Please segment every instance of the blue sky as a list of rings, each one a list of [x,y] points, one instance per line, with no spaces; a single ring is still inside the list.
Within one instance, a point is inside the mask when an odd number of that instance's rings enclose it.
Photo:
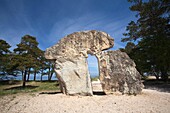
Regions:
[[[135,19],[134,13],[129,10],[130,3],[127,2],[127,0],[0,0],[0,39],[6,40],[12,47],[11,49],[15,48],[20,41],[21,37],[27,34],[36,37],[39,43],[39,47],[43,50],[57,43],[60,39],[66,35],[77,31],[88,30],[97,30],[104,31],[112,36],[115,40],[115,46],[111,49],[114,50],[125,46],[125,44],[120,41],[123,36],[122,33],[124,33],[127,25],[130,21]],[[94,65],[96,64],[94,58],[88,62],[91,64],[91,67],[96,69]]]

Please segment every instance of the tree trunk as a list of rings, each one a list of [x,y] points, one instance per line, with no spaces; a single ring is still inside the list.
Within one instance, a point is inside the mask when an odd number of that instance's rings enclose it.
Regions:
[[[34,81],[36,81],[36,70],[34,70]]]
[[[168,80],[168,73],[165,71],[161,71],[161,77],[163,81],[167,82]]]
[[[30,75],[30,67],[28,71],[27,81],[29,81]]]
[[[41,82],[42,80],[42,76],[44,75],[41,75]]]
[[[48,75],[48,81],[50,81],[50,72]]]
[[[53,75],[53,71],[51,71],[50,74],[49,80],[50,82]]]
[[[24,73],[23,69],[21,72],[22,74],[22,78],[24,74]]]
[[[48,80],[51,81],[52,76],[54,72],[54,65],[51,66],[51,71],[49,67],[49,73],[50,71],[49,75]]]
[[[41,72],[41,80],[42,82],[43,71],[42,69]]]
[[[25,89],[26,84],[26,80],[27,70],[25,70],[23,76],[22,80],[23,78],[23,83],[22,85]]]
[[[159,80],[159,73],[153,72],[153,74],[156,78],[156,80]]]
[[[51,74],[48,80],[51,81],[52,76]]]
[[[159,76],[155,75],[157,81],[158,79],[159,81]]]
[[[48,81],[50,81],[50,77],[51,73],[50,66],[48,69]]]

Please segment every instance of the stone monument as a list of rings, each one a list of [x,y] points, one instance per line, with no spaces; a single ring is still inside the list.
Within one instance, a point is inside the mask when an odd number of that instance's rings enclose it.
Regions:
[[[107,94],[113,93],[117,91],[122,93],[123,94],[137,94],[141,92],[143,87],[140,76],[139,72],[137,71],[135,67],[135,63],[130,59],[126,53],[119,51],[104,51],[114,46],[114,40],[110,35],[106,33],[101,31],[91,30],[92,31],[87,31],[77,32],[70,34],[63,38],[56,44],[45,51],[45,58],[48,59],[55,60],[55,70],[57,77],[59,81],[61,92],[67,95],[93,95],[92,87],[91,83],[90,74],[89,75],[87,60],[88,54],[94,55],[98,59],[100,80],[102,85],[103,91]]]

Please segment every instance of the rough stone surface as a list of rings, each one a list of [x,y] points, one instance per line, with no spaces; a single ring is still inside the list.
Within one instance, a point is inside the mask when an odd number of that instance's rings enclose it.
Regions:
[[[103,90],[100,80],[99,79],[96,81],[92,81],[92,84],[93,92],[103,92]]]
[[[139,73],[136,69],[135,67],[136,67],[135,63],[129,58],[127,54],[118,50],[116,51],[108,51],[104,52],[104,50],[106,50],[114,46],[114,40],[107,33],[99,31],[92,30],[90,31],[86,31],[71,33],[73,34],[68,35],[60,40],[57,44],[47,49],[45,53],[45,57],[48,59],[52,59],[55,60],[55,71],[60,84],[60,88],[62,92],[68,95],[77,95],[75,94],[84,95],[93,95],[92,88],[93,90],[92,86],[90,76],[88,69],[87,60],[88,54],[95,55],[98,59],[100,79],[102,86],[103,91],[107,94],[118,92],[120,92],[123,94],[134,94],[134,95],[138,94],[142,91],[143,85],[141,81],[141,77]]]
[[[88,31],[76,32],[72,34],[68,35],[60,40],[57,44],[47,49],[45,53],[45,57],[48,59],[52,59],[55,60],[55,71],[57,75],[57,77],[60,83],[60,87],[62,92],[69,95],[74,95],[78,94],[83,95],[93,95],[90,77],[88,69],[88,67],[86,59],[88,55],[89,54],[97,56],[97,54],[101,53],[101,51],[111,48],[114,44],[114,40],[107,33],[99,31],[91,30],[92,31]]]
[[[98,58],[99,62],[100,78],[102,85],[102,87],[105,93],[108,94],[117,92],[121,92],[123,94],[134,94],[134,95],[138,94],[142,91],[143,85],[141,81],[141,76],[135,67],[136,67],[135,63],[129,57],[125,52],[122,52],[118,50],[114,51],[101,52]]]

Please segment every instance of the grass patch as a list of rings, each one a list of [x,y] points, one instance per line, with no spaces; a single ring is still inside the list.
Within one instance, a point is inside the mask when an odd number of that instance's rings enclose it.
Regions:
[[[22,81],[13,81],[12,85],[11,82],[7,81],[0,81],[0,96],[8,95],[12,94],[23,93],[41,92],[44,91],[42,92],[47,91],[45,92],[52,91],[57,91],[59,90],[59,86],[58,82],[54,81],[42,81],[44,82],[36,81],[36,82],[34,81],[26,82],[26,86],[24,89],[22,86]]]
[[[91,77],[91,81],[97,81],[99,78],[99,76],[94,76],[96,77]]]

